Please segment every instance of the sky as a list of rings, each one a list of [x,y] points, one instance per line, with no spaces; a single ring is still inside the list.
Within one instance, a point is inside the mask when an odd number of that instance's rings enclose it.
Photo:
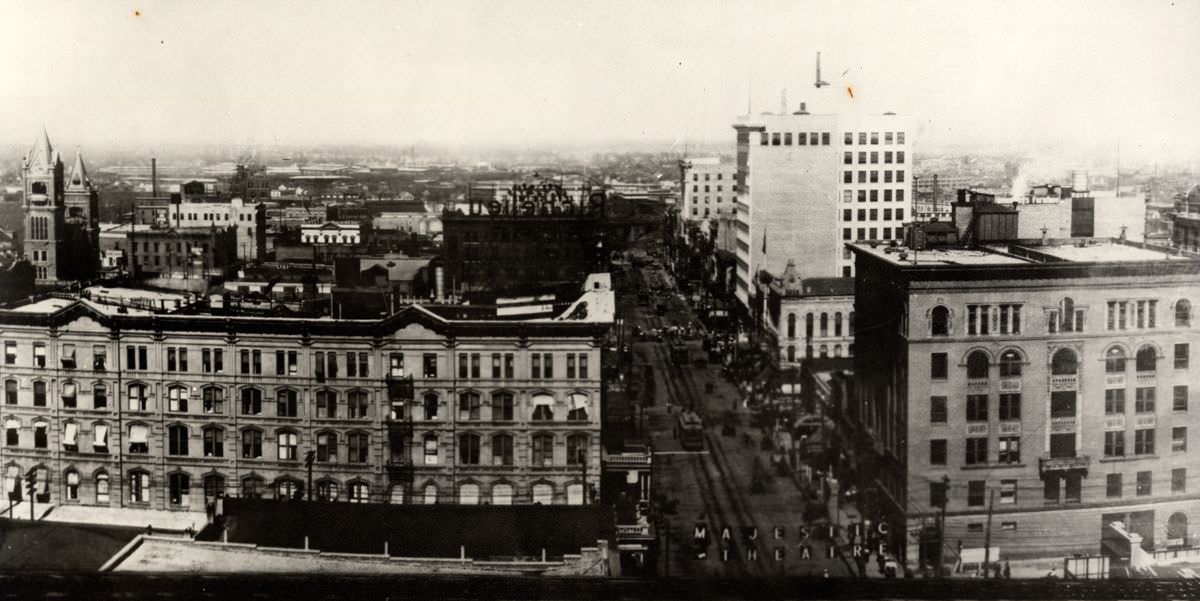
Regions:
[[[918,125],[917,148],[963,145],[1013,151],[1061,148],[1084,157],[1119,152],[1129,160],[1200,159],[1200,34],[1200,0],[1091,1],[670,1],[405,1],[93,2],[17,0],[0,4],[0,143],[28,145],[44,125],[58,146],[135,148],[171,144],[357,144],[521,147],[599,143],[733,144],[733,120],[747,111],[778,111],[783,89],[793,111],[804,100],[812,112],[853,109],[910,115]],[[820,50],[827,88],[813,89],[814,61]]]

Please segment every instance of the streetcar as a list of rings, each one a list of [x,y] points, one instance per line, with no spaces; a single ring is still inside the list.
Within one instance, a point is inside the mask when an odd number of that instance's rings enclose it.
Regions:
[[[695,411],[686,410],[681,412],[678,416],[676,428],[676,435],[680,442],[683,449],[693,451],[703,450],[704,442],[703,420]]]

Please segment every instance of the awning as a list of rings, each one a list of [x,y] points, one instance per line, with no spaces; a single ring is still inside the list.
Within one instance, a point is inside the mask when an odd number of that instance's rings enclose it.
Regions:
[[[108,430],[108,426],[103,424],[98,424],[94,426],[93,445],[97,447],[107,447]]]
[[[570,404],[572,409],[586,409],[590,403],[587,395],[579,393],[570,394]]]
[[[75,383],[63,383],[63,389],[62,396],[65,398],[75,398],[77,389]]]
[[[144,444],[148,442],[148,427],[143,425],[132,425],[130,428],[130,443],[140,443]]]
[[[552,396],[544,394],[540,394],[532,396],[532,402],[533,406],[552,406],[554,403],[554,399]]]
[[[65,424],[64,430],[63,445],[73,445],[77,445],[78,424],[71,422]]]
[[[20,421],[14,418],[11,418],[5,421],[5,428],[10,430],[15,429],[19,430],[21,426]]]
[[[71,471],[67,473],[67,484],[71,486],[77,486],[79,483],[79,476],[78,472]]]

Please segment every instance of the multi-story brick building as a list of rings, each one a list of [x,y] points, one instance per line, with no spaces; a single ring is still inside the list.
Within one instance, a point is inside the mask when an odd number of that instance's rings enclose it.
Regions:
[[[736,213],[735,203],[737,198],[736,165],[716,157],[696,158],[680,160],[681,180],[681,203],[680,212],[681,222],[698,222],[712,218],[724,209],[732,214]]]
[[[910,534],[897,542],[912,567],[939,556],[936,522],[945,499],[945,554],[952,561],[954,540],[976,549],[985,543],[989,506],[994,507],[990,539],[1006,558],[1099,552],[1105,527],[1117,521],[1139,536],[1145,550],[1190,543],[1200,512],[1200,484],[1191,437],[1200,429],[1196,375],[1189,353],[1200,341],[1193,312],[1200,295],[1200,258],[1135,243],[1092,239],[914,251],[901,247],[851,246],[856,255],[856,371],[858,402],[849,409],[873,437],[860,484],[877,489],[896,531]]]
[[[60,294],[0,308],[2,415],[5,439],[0,451],[6,490],[20,498],[24,474],[35,472],[40,502],[197,511],[217,495],[294,497],[307,493],[318,499],[404,503],[581,503],[598,493],[600,469],[601,341],[612,319],[612,291],[590,279],[591,288],[558,317],[526,320],[498,319],[477,306],[464,318],[465,307],[412,306],[381,320],[346,320],[230,316],[207,312],[184,296],[135,290],[90,289],[80,298]],[[304,461],[312,451],[311,488]]]

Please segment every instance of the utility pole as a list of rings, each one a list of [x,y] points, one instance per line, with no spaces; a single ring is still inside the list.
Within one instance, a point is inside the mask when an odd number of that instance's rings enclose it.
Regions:
[[[312,473],[315,456],[315,452],[311,450],[306,452],[305,459],[305,464],[307,471],[307,500],[312,502]]]
[[[942,490],[941,507],[939,525],[939,543],[936,556],[937,566],[937,574],[939,578],[944,578],[944,561],[943,556],[945,545],[945,521],[946,509],[948,504],[949,488],[950,480],[945,474],[942,479],[943,488]]]
[[[989,501],[986,526],[985,535],[985,544],[983,569],[985,578],[987,578],[990,561],[990,544],[992,520],[994,503],[995,489],[994,488],[989,491]]]
[[[37,485],[37,479],[36,468],[29,471],[26,475],[26,486],[30,504],[30,520],[35,521],[35,497]]]

